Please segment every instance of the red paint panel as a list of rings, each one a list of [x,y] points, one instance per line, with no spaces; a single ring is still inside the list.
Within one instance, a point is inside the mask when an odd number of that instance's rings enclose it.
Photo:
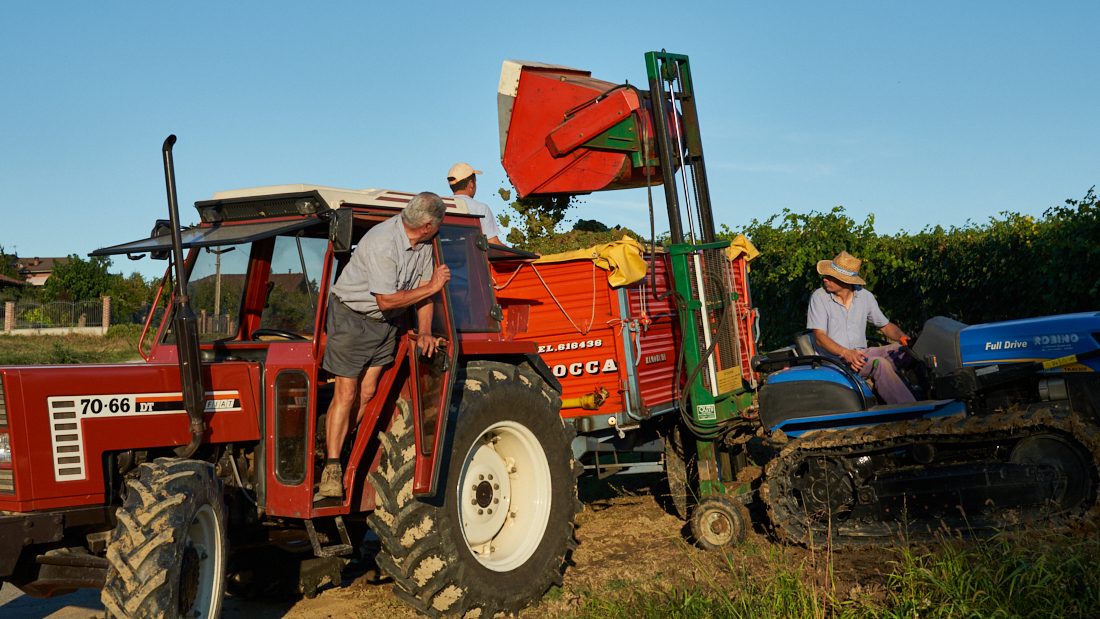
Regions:
[[[59,482],[55,479],[51,433],[51,418],[47,398],[51,397],[180,392],[178,365],[141,363],[135,364],[67,366],[34,366],[8,370],[5,387],[13,388],[8,401],[9,420],[19,428],[13,432],[13,459],[17,473],[17,498],[23,509],[43,509],[60,505],[92,504],[103,501],[104,481],[102,468],[104,452],[135,448],[185,445],[190,441],[187,413],[174,413],[124,416],[86,417],[81,421],[82,462],[86,479]],[[229,442],[257,440],[259,436],[251,366],[246,363],[224,363],[214,367],[203,366],[209,391],[238,391],[242,410],[208,412],[205,416],[208,426],[205,442]]]
[[[636,339],[636,357],[640,359],[636,370],[643,404],[650,408],[666,408],[669,403],[675,400],[677,393],[674,388],[675,366],[679,349],[678,343],[680,338],[679,319],[670,296],[661,301],[655,301],[654,296],[661,296],[671,289],[668,255],[662,254],[655,259],[655,276],[656,288],[652,287],[650,277],[631,286],[629,292],[630,317],[638,320],[644,325],[648,324]]]
[[[610,95],[606,98],[579,111],[571,118],[549,133],[546,139],[546,145],[552,156],[559,157],[572,151],[585,142],[629,117],[631,113],[639,107],[638,97],[633,91],[621,90]]]
[[[556,159],[546,146],[547,136],[562,123],[566,111],[590,100],[615,86],[611,83],[575,75],[534,72],[525,67],[521,75],[510,123],[503,164],[512,182],[521,196],[537,193],[552,193],[558,185],[565,185],[568,191],[579,193],[602,189],[615,180],[629,165],[629,158],[626,154],[583,150]]]
[[[528,332],[514,335],[515,340],[538,343],[543,360],[555,373],[563,387],[562,398],[579,397],[606,388],[611,395],[597,414],[612,414],[622,410],[621,381],[625,376],[616,326],[619,320],[617,293],[607,284],[606,272],[595,268],[590,259],[569,262],[539,265],[524,264],[509,285],[496,293],[502,305],[516,305],[526,300],[530,302]],[[494,280],[501,286],[515,271],[516,263],[505,264],[497,263],[494,267]],[[580,409],[562,410],[563,417],[590,415],[597,412]],[[561,306],[551,298],[551,291]]]

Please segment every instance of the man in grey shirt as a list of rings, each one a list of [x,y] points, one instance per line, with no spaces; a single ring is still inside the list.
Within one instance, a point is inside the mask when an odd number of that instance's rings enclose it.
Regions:
[[[445,205],[437,194],[425,192],[414,197],[400,215],[374,226],[361,238],[349,262],[331,290],[326,326],[327,340],[322,367],[336,377],[334,395],[326,416],[326,440],[327,458],[318,494],[322,497],[343,497],[343,477],[340,456],[354,405],[357,425],[375,392],[383,368],[393,361],[399,318],[409,306],[417,306],[418,346],[425,356],[432,356],[439,342],[431,332],[433,309],[431,296],[440,291],[451,276],[446,265],[435,266],[431,240],[437,234],[445,212]]]
[[[879,395],[889,404],[913,402],[915,398],[897,374],[897,367],[907,367],[909,359],[901,349],[901,345],[908,346],[909,338],[882,313],[873,294],[863,288],[865,282],[858,274],[862,261],[843,251],[832,260],[821,260],[817,266],[818,273],[823,276],[823,287],[816,290],[811,296],[807,319],[807,328],[813,330],[816,346],[825,353],[841,358],[862,376],[871,378]],[[878,347],[867,347],[866,322],[870,322],[889,338],[902,343]]]

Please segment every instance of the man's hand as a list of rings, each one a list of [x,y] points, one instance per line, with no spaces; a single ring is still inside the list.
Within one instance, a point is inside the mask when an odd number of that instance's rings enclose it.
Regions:
[[[911,338],[907,335],[905,335],[900,338],[899,342],[902,346],[909,347],[911,347],[910,346],[912,342]]]
[[[428,333],[423,333],[417,336],[417,344],[420,349],[422,354],[429,357],[433,356],[435,351],[443,342],[443,338],[437,338]]]
[[[841,357],[858,372],[865,365],[867,358],[861,351],[847,349],[843,349],[839,352]]]
[[[430,280],[430,286],[437,292],[443,289],[445,283],[449,281],[451,277],[450,268],[442,264],[435,267],[433,274]]]

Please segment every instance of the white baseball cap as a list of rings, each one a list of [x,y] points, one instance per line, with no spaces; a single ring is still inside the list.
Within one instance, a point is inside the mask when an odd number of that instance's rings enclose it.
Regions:
[[[447,178],[449,184],[453,184],[466,178],[474,174],[483,174],[483,172],[473,169],[468,163],[458,163],[450,168]]]

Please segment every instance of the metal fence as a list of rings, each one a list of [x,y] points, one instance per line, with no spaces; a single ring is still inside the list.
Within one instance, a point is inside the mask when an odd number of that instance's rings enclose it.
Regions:
[[[33,301],[21,301],[14,303],[15,329],[31,328],[35,329],[65,327],[94,327],[103,325],[103,304],[101,300],[94,301],[41,303]]]

